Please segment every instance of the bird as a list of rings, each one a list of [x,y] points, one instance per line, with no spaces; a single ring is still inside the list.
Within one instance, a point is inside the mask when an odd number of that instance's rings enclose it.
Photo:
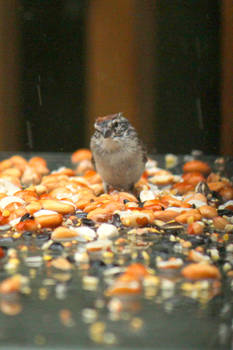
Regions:
[[[145,169],[145,164],[147,160],[147,154],[145,146],[139,137],[135,129],[131,124],[128,119],[124,117],[122,113],[117,113],[102,117],[98,117],[95,122],[94,127],[95,131],[90,140],[90,147],[92,154],[94,167],[101,177],[103,181],[105,193],[107,192],[112,188],[119,191],[125,191],[134,192],[135,188],[134,185],[139,180]]]

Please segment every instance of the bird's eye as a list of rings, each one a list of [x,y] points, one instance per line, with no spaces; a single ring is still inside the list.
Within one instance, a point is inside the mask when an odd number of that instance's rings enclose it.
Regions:
[[[113,123],[114,128],[116,128],[120,125],[119,124],[117,121]]]

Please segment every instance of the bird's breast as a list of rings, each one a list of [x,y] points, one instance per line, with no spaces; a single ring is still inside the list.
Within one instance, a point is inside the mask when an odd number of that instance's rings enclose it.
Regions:
[[[101,176],[105,182],[117,187],[127,188],[131,184],[137,181],[140,177],[144,169],[144,164],[140,152],[133,151],[135,152],[130,151],[126,148],[122,148],[116,152],[108,152],[101,155],[95,155],[96,167],[98,172]]]

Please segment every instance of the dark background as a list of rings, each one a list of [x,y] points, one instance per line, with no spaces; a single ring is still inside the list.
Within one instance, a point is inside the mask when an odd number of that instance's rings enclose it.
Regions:
[[[175,0],[171,1],[165,1],[159,0],[157,7],[158,11],[157,15],[158,37],[157,51],[158,57],[158,78],[157,101],[158,129],[155,129],[158,149],[167,152],[185,153],[185,150],[200,149],[206,153],[219,153],[220,101],[220,60],[219,47],[220,9],[219,2],[215,0],[209,1],[204,0],[190,1]]]
[[[83,122],[85,110],[84,82],[85,76],[85,54],[84,39],[86,2],[71,0],[67,1],[59,0],[42,1],[38,0],[21,0],[22,5],[21,16],[23,57],[22,102],[22,107],[25,121],[24,128],[25,150],[46,151],[72,151],[84,144],[83,131]]]
[[[219,1],[195,0],[186,1],[178,0],[167,1],[157,0],[156,16],[156,28],[157,34],[156,51],[157,61],[155,105],[156,124],[155,133],[155,147],[159,153],[169,152],[176,153],[187,153],[194,149],[200,149],[207,153],[217,154],[219,150],[220,103],[219,88],[220,55],[219,50],[220,12]],[[84,121],[87,107],[85,101],[85,74],[86,70],[85,49],[85,28],[86,12],[90,1],[66,0],[52,0],[48,1],[34,0],[21,0],[22,64],[23,68],[22,81],[22,93],[21,100],[24,124],[24,151],[72,151],[80,147],[86,146],[84,138]]]

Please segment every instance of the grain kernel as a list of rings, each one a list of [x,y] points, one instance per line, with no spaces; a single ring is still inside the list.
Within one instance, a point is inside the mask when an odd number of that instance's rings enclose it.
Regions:
[[[216,208],[206,205],[199,207],[200,214],[201,212],[202,217],[206,218],[211,219],[217,216],[218,216],[218,214]]]
[[[214,266],[209,264],[201,263],[193,263],[195,264],[191,264],[183,268],[181,274],[185,277],[193,280],[204,279],[209,279],[207,278],[216,279],[220,279],[221,277],[221,275],[217,267]]]
[[[228,220],[220,216],[217,216],[213,218],[213,224],[216,229],[218,229],[223,230],[228,223]]]

